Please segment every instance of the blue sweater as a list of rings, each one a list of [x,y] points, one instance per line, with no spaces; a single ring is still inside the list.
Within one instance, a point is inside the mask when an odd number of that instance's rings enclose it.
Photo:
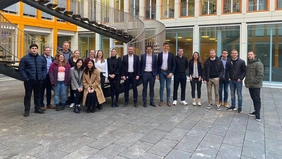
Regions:
[[[33,53],[29,53],[29,54],[24,56],[20,61],[19,70],[22,77],[24,81],[31,80],[41,80],[45,79],[47,73],[46,62],[46,61],[42,56],[38,55],[38,52],[35,56],[31,54]]]

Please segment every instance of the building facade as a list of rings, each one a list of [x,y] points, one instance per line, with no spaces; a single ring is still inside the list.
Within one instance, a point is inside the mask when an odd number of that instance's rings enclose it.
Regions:
[[[199,51],[202,61],[208,57],[209,49],[215,49],[219,57],[223,49],[231,50],[237,49],[241,58],[247,61],[247,52],[253,50],[265,65],[265,74],[264,79],[265,83],[278,84],[282,81],[282,77],[281,73],[282,69],[282,0],[143,0],[121,0],[117,1],[107,0],[58,0],[59,4],[78,11],[85,16],[99,16],[102,22],[107,22],[110,16],[115,16],[115,22],[123,21],[123,17],[117,12],[111,15],[105,8],[97,15],[97,3],[105,4],[117,10],[122,10],[131,14],[142,17],[146,23],[150,23],[150,20],[158,20],[165,24],[166,28],[166,41],[170,43],[170,51],[176,54],[178,48],[183,48],[185,56],[190,59],[194,51]],[[22,3],[18,3],[5,9],[4,12],[6,17],[20,28],[40,41],[42,46],[60,47],[63,41],[70,41],[72,50],[79,49],[83,57],[86,57],[90,49],[102,49],[108,58],[110,48],[117,47],[120,56],[125,53],[124,44],[120,42],[86,30],[51,16]]]

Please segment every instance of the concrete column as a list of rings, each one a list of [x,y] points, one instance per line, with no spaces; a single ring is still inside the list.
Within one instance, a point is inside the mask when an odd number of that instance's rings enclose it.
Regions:
[[[199,31],[199,26],[197,25],[195,25],[193,29],[193,52],[198,51],[199,53],[200,49],[200,37],[201,39]]]
[[[88,2],[87,0],[85,1],[84,1],[83,5],[84,3],[83,8],[85,9],[81,12],[83,12],[83,17],[85,17],[89,18],[89,14],[90,10],[89,12],[90,7],[88,6],[92,5],[90,3],[92,2]]]
[[[216,12],[218,16],[221,15],[222,15],[222,0],[217,0],[217,4],[216,8],[217,8]]]
[[[102,49],[101,42],[102,39],[101,38],[100,34],[96,33],[95,34],[95,49],[98,50]]]
[[[217,37],[216,35],[217,41],[217,49],[216,50],[218,58],[221,54],[222,50],[222,31],[221,30],[217,30]],[[218,28],[220,28],[219,26]]]
[[[155,17],[156,15],[156,20],[160,20],[161,16],[160,12],[161,14],[161,2],[162,1],[158,0],[156,2],[156,13]]]
[[[179,9],[180,2],[179,4],[178,0],[175,0],[174,3],[174,19],[178,19],[179,18],[179,14],[180,10],[179,11],[180,7]]]
[[[242,22],[240,29],[240,58],[241,58],[246,61],[247,61],[247,56],[248,48],[247,50],[248,44],[248,37],[247,26],[246,22]]]
[[[123,51],[123,55],[127,55],[128,53],[127,49],[128,51],[128,44],[127,43],[123,43],[124,46],[123,49],[124,47]]]
[[[130,5],[130,0],[124,0],[124,10],[122,11],[129,13],[130,13],[130,7],[131,3]]]
[[[71,37],[71,50],[78,50],[79,47],[78,46],[79,37],[78,36],[78,32],[76,32],[74,36]]]
[[[53,57],[56,53],[54,49],[55,49],[57,48],[54,48],[53,43],[54,34],[54,30],[53,28],[50,34],[48,34],[46,41],[47,41],[45,46],[48,47],[52,48],[51,49],[51,54]]]
[[[200,5],[200,0],[195,0],[195,4],[194,13],[195,18],[198,17],[199,17],[200,11],[199,13]]]
[[[247,4],[247,0],[242,0],[241,3],[242,9],[241,7],[242,13],[242,14],[246,14],[247,12],[247,6],[248,8]]]
[[[141,17],[145,17],[145,1],[139,0],[139,14]]]
[[[276,11],[275,10],[275,3],[274,3],[270,0],[269,6],[270,4],[269,9],[269,11],[272,12]],[[268,3],[267,0],[266,3]]]

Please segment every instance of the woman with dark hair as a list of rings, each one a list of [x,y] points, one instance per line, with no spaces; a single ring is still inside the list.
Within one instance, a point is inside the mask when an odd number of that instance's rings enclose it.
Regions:
[[[76,63],[80,56],[80,52],[77,50],[76,49],[73,53],[73,56],[69,59],[69,63],[71,67],[73,67],[77,64]],[[73,107],[75,104],[75,100],[74,102],[75,97],[74,96],[75,92],[71,84],[70,89],[70,96],[68,100],[69,103],[70,101],[70,107]]]
[[[87,66],[84,71],[83,76],[83,85],[84,89],[83,102],[83,106],[84,104],[87,108],[87,112],[92,112],[93,114],[96,110],[96,103],[102,104],[105,100],[103,92],[101,88],[100,81],[100,74],[99,70],[95,68],[94,62],[95,61],[91,60],[87,63]]]
[[[80,113],[81,109],[80,105],[82,100],[83,86],[82,80],[83,68],[83,60],[81,59],[77,59],[74,67],[71,68],[71,87],[75,94],[74,103],[75,104],[73,112],[74,111],[76,113]]]
[[[98,50],[97,53],[95,60],[95,66],[99,71],[100,72],[101,86],[102,90],[104,87],[105,81],[107,77],[108,79],[108,73],[107,60],[103,58],[103,52],[102,50]],[[99,110],[102,109],[102,105],[98,104],[98,108]]]
[[[63,110],[65,109],[66,99],[66,91],[67,87],[70,83],[71,77],[70,69],[70,65],[66,60],[64,54],[60,53],[56,55],[56,59],[55,60],[51,65],[49,69],[49,76],[52,87],[53,85],[54,93],[54,98],[56,107],[56,111]],[[60,100],[61,98],[61,103],[62,103],[61,107],[59,106]]]
[[[198,106],[201,106],[201,102],[200,97],[201,99],[201,94],[202,76],[202,65],[200,61],[200,57],[198,52],[194,52],[192,57],[190,61],[189,62],[189,78],[191,86],[192,104],[194,106],[196,106],[198,103]],[[195,94],[195,88],[197,84],[197,93],[198,101],[196,105]]]
[[[119,91],[121,76],[121,67],[122,63],[121,58],[117,56],[117,51],[116,49],[112,49],[111,52],[111,58],[110,56],[107,60],[109,78],[110,86],[110,90],[112,102],[111,106],[114,107],[119,107],[118,101],[119,97]],[[116,97],[115,99],[113,98]]]

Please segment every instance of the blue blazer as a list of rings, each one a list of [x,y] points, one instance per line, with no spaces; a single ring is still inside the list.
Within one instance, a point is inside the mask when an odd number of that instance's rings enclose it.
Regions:
[[[170,73],[174,73],[176,65],[175,60],[175,56],[172,54],[174,53],[168,52],[168,67],[167,72]],[[161,67],[163,62],[163,52],[162,52],[158,54],[158,75],[161,71]]]
[[[139,57],[137,55],[133,54],[133,62],[134,74],[135,76],[139,76],[139,68],[140,64],[139,61]],[[122,76],[128,76],[128,55],[124,55],[123,57],[122,64]]]
[[[192,76],[193,75],[194,67],[194,61],[192,58],[189,62],[189,76]],[[199,77],[202,77],[202,73],[203,71],[201,62],[198,62],[198,73]]]
[[[140,65],[141,63],[140,70],[140,74],[142,77],[145,71],[146,61],[147,54],[145,53],[146,54],[142,54],[141,57],[141,61]],[[152,70],[153,76],[156,76],[157,74],[157,56],[154,54],[152,54]]]

